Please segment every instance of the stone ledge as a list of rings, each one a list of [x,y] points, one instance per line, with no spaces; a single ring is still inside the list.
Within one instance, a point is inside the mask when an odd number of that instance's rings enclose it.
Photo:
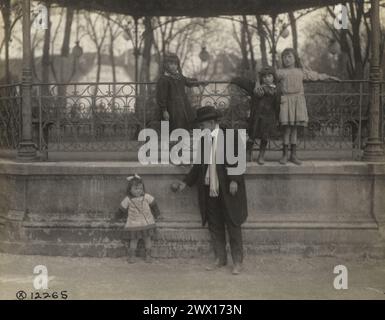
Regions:
[[[117,241],[109,244],[97,243],[98,244],[86,243],[81,244],[77,243],[59,244],[61,243],[31,241],[30,243],[16,242],[0,241],[1,252],[16,254],[41,255],[43,251],[45,255],[49,256],[94,257],[107,257],[118,258],[127,256],[126,250],[122,243]],[[341,244],[339,246],[316,244],[307,245],[298,243],[288,244],[263,244],[253,245],[249,243],[244,245],[245,259],[247,259],[247,255],[270,254],[301,255],[305,257],[315,256],[362,257],[368,257],[376,259],[385,259],[385,253],[382,246]],[[200,243],[198,247],[193,243],[181,244],[171,243],[167,245],[155,241],[153,249],[153,256],[156,258],[207,258],[213,255],[212,250],[208,242]]]
[[[367,229],[378,230],[378,226],[377,223],[364,221],[365,222],[303,222],[299,221],[291,222],[266,221],[262,222],[247,222],[242,225],[242,229],[339,229],[337,230],[346,229]],[[37,222],[23,221],[22,226],[26,228],[72,228],[76,229],[81,228],[110,229],[119,230],[123,229],[124,223],[112,222],[104,221],[106,222],[70,221],[51,221]],[[158,228],[163,229],[173,228],[178,229],[205,229],[200,222],[188,221],[179,222],[171,221],[169,222],[161,222],[157,223]]]
[[[19,175],[24,176],[37,175],[41,176],[48,175],[77,175],[81,176],[90,175],[127,175],[135,173],[143,175],[182,175],[188,172],[189,167],[176,166],[168,164],[160,164],[142,165],[138,162],[27,162],[23,163],[5,160],[0,160],[0,174],[5,175]],[[302,175],[307,174],[330,175],[385,175],[385,163],[372,163],[348,161],[304,161],[303,165],[299,166],[290,163],[284,166],[274,162],[267,162],[263,167],[254,163],[247,163],[246,175]]]

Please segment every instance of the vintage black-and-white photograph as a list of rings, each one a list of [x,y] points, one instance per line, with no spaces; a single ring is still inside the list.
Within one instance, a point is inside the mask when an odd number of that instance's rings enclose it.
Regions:
[[[230,300],[385,299],[385,158],[384,154],[385,104],[385,0],[113,0],[0,0],[0,300],[163,300],[163,308],[150,303],[139,312],[144,316],[194,314],[241,315],[246,309]],[[168,300],[207,300],[207,304],[191,305],[183,310],[166,305]],[[210,300],[228,300],[223,308]]]

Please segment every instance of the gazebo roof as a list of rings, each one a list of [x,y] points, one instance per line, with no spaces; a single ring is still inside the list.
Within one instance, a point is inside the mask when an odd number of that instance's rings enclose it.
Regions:
[[[44,2],[54,3],[64,7],[70,6],[77,9],[98,10],[114,13],[119,13],[136,16],[207,16],[230,15],[245,15],[281,13],[285,12],[314,7],[318,7],[340,3],[347,1],[337,0],[119,0],[44,0]]]

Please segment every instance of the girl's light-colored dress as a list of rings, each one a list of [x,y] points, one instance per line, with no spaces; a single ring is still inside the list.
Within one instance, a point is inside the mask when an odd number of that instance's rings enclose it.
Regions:
[[[321,74],[306,68],[285,68],[277,70],[277,77],[281,87],[281,98],[279,120],[281,125],[300,126],[307,126],[308,122],[308,116],[304,91],[303,81],[306,80],[314,81],[319,80],[325,80],[330,77],[326,74]]]
[[[154,217],[151,210],[151,205],[154,201],[154,197],[146,193],[142,196],[133,198],[126,196],[120,204],[122,208],[128,211],[127,221],[124,228],[124,238],[131,239],[138,239],[153,235],[155,231],[156,226]]]

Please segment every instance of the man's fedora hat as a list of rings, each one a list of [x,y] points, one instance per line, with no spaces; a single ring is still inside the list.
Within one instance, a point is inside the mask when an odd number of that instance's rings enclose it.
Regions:
[[[197,116],[195,120],[194,121],[195,123],[204,122],[202,121],[216,120],[220,118],[221,116],[220,112],[217,110],[212,106],[206,106],[199,108],[196,112]]]

